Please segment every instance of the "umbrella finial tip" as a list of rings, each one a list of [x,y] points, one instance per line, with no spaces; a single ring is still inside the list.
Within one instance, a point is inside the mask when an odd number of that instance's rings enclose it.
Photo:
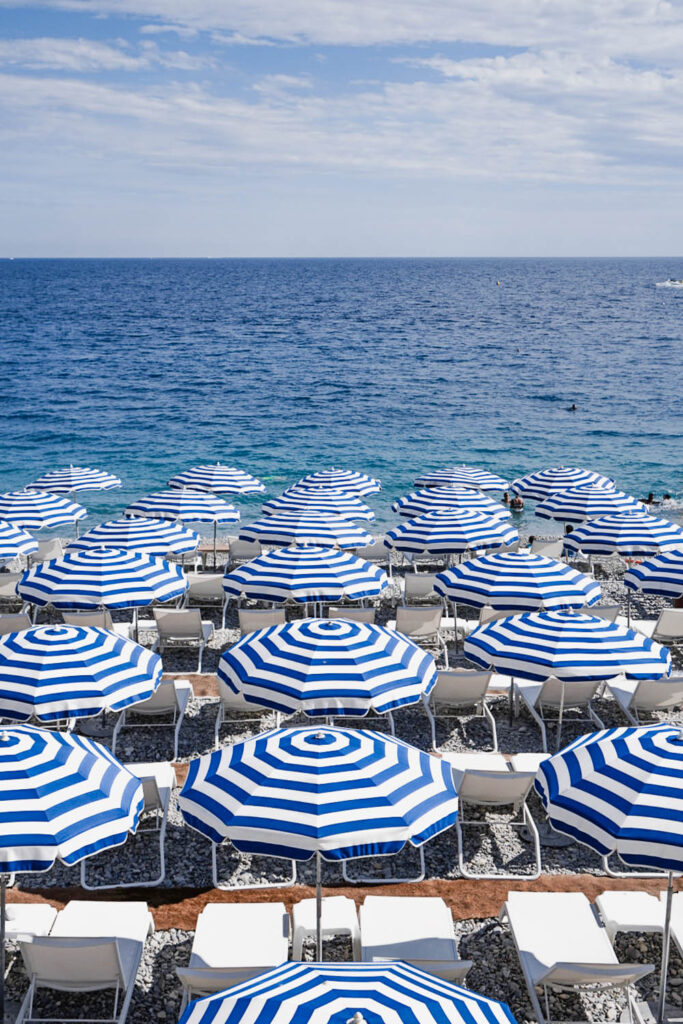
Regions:
[[[346,1024],[368,1024],[360,1011],[356,1011],[347,1021]]]

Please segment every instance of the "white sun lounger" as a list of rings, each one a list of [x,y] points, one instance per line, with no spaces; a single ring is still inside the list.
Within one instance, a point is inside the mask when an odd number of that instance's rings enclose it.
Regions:
[[[288,956],[289,917],[283,902],[257,904],[208,904],[198,916],[188,968],[177,968],[177,973],[183,987],[182,1010],[191,999],[220,991],[245,981],[286,961]]]
[[[214,750],[220,749],[220,737],[221,729],[228,723],[233,722],[243,724],[250,722],[260,723],[264,715],[269,713],[269,709],[255,703],[248,702],[241,693],[236,693],[219,677],[218,682],[219,705],[214,730]],[[280,728],[281,712],[275,712],[276,722],[276,727]]]
[[[585,708],[587,716],[580,720],[589,722],[601,730],[605,726],[593,708],[592,702],[603,683],[594,681],[574,680],[564,682],[552,676],[542,682],[515,678],[513,686],[515,707],[521,699],[531,716],[538,725],[541,732],[543,751],[548,751],[547,727],[551,722],[546,713],[553,710],[557,715],[552,722],[557,727],[556,751],[560,748],[561,735],[565,710]]]
[[[549,989],[579,990],[583,988],[626,989],[631,1018],[641,1019],[629,987],[653,971],[654,966],[619,962],[610,942],[606,927],[602,927],[586,896],[581,893],[554,893],[510,892],[501,912],[501,919],[508,923],[514,940],[531,1002],[539,1024],[549,1024],[551,1018],[549,1004]],[[543,995],[544,1008],[539,1000],[539,992]]]
[[[44,936],[49,934],[57,916],[57,910],[49,904],[43,903],[8,903],[6,907],[5,920],[5,935],[8,940],[19,941],[29,939],[34,936]]]
[[[595,906],[612,942],[618,932],[662,933],[664,928],[665,912],[665,905],[657,896],[641,891],[608,890],[596,897]]]
[[[655,711],[663,711],[683,705],[683,673],[659,679],[646,679],[640,680],[628,679],[623,676],[616,677],[607,683],[607,689],[631,724],[640,725],[640,713],[651,713]]]
[[[177,760],[179,735],[189,701],[195,695],[190,680],[175,678],[173,679],[163,679],[154,694],[146,700],[130,706],[121,712],[114,728],[112,739],[112,753],[116,754],[116,747],[120,731],[124,728],[162,728],[173,728],[173,760]],[[143,722],[128,722],[128,713],[143,718]],[[160,717],[166,719],[170,716],[170,721],[155,722],[149,720]]]
[[[360,909],[361,957],[364,962],[399,959],[407,961],[445,980],[461,982],[472,965],[471,961],[459,959],[452,915],[443,899],[436,897],[399,897],[367,896]]]
[[[486,703],[486,695],[491,682],[491,672],[485,671],[461,669],[450,669],[437,672],[437,681],[425,703],[432,712],[430,719],[432,731],[432,747],[438,751],[436,732],[436,718],[444,719],[456,716],[437,713],[437,706],[455,708],[474,707],[489,724],[492,734],[492,750],[497,751],[498,745],[495,719]]]
[[[68,992],[91,992],[114,988],[114,1003],[111,1017],[96,1019],[103,1024],[123,1024],[127,1017],[146,937],[154,931],[153,921],[146,904],[138,902],[72,901],[57,915],[50,935],[37,937],[20,943],[21,954],[30,980],[29,988],[16,1019],[16,1024],[24,1024],[35,1019],[34,1004],[37,992],[42,988]],[[57,1019],[39,1016],[40,1024],[47,1024]]]

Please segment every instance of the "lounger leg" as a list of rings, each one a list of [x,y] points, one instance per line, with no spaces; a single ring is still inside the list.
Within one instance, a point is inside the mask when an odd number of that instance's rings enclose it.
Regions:
[[[497,731],[495,719],[490,709],[487,704],[485,698],[482,702],[482,709],[483,717],[488,721],[492,731],[492,739],[493,743],[492,750],[494,752],[498,752],[498,744]]]
[[[430,724],[432,740],[432,749],[437,751],[436,728],[436,723],[434,714],[433,714],[429,704],[429,698],[423,694],[422,699],[422,706]]]
[[[224,891],[230,891],[245,888],[241,883],[233,885],[220,882],[218,874],[217,853],[217,844],[212,842],[212,875],[214,888],[220,889]],[[292,868],[290,877],[284,881],[256,883],[250,883],[249,888],[277,888],[296,884],[297,868],[296,860],[291,861]]]

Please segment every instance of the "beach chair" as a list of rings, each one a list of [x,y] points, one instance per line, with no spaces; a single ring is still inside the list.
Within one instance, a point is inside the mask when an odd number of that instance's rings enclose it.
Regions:
[[[218,608],[221,613],[221,628],[224,630],[229,597],[223,588],[223,574],[210,573],[187,572],[189,585],[185,595],[183,607],[188,608]]]
[[[322,897],[321,930],[322,938],[333,938],[338,935],[349,935],[352,943],[354,961],[361,961],[361,940],[358,916],[354,900],[346,896],[338,896]],[[315,938],[317,933],[316,910],[316,901],[314,897],[300,901],[292,905],[292,959],[301,961],[303,957],[303,948],[305,940]]]
[[[283,902],[274,903],[208,904],[198,915],[188,968],[175,968],[183,989],[182,1011],[190,1000],[238,985],[288,960],[289,917]]]
[[[159,872],[156,877],[149,879],[123,880],[117,877],[115,881],[107,883],[90,884],[87,879],[87,867],[97,863],[98,858],[89,857],[81,861],[81,885],[88,890],[134,887],[150,887],[163,884],[165,877],[165,837],[168,813],[172,792],[176,784],[175,771],[169,762],[126,763],[125,767],[142,781],[144,800],[143,816],[136,832],[136,837],[150,835],[156,838],[159,849]],[[109,856],[110,862],[117,857],[116,850],[101,855],[103,860]]]
[[[568,682],[563,682],[552,676],[543,682],[539,682],[515,678],[513,684],[513,696],[516,709],[521,699],[541,731],[543,751],[547,752],[547,726],[554,724],[557,730],[556,751],[560,748],[561,733],[566,711],[584,708],[587,716],[581,719],[572,718],[572,722],[587,721],[601,729],[605,727],[592,705],[592,701],[603,684],[598,681],[572,680]],[[556,713],[554,720],[548,717],[551,712]]]
[[[432,712],[429,716],[432,729],[432,748],[438,750],[436,734],[436,719],[442,720],[457,717],[451,714],[443,714],[437,709],[442,707],[457,708],[474,707],[487,721],[492,731],[492,750],[497,752],[498,744],[495,720],[486,702],[486,694],[491,681],[491,672],[462,669],[440,670],[437,675],[437,681],[428,698],[423,701],[427,710]]]
[[[46,561],[63,557],[64,553],[64,547],[62,541],[58,538],[51,538],[38,541],[38,547],[36,551],[28,555],[27,562],[29,566]]]
[[[606,688],[631,724],[641,725],[640,717],[641,713],[650,714],[656,711],[662,711],[683,706],[683,673],[659,679],[628,679],[622,675],[608,681]]]
[[[350,606],[334,606],[332,605],[328,607],[328,617],[332,619],[346,619],[350,621],[360,622],[374,625],[376,616],[374,607]]]
[[[620,605],[616,604],[599,605],[587,606],[580,609],[581,613],[600,618],[610,622],[616,622],[619,616],[620,609]]]
[[[443,605],[443,598],[435,592],[436,573],[407,573],[404,578],[404,604],[417,604],[422,603]]]
[[[442,655],[444,662],[444,667],[448,669],[448,651],[446,643],[441,633],[441,627],[443,616],[443,610],[442,606],[431,607],[399,605],[396,610],[396,619],[386,622],[386,628],[395,630],[408,638],[421,647],[434,652],[435,656]]]
[[[669,608],[661,611],[657,620],[632,620],[631,627],[635,629],[659,643],[669,647],[677,647],[683,645],[683,608]]]
[[[391,577],[392,573],[392,568],[391,551],[383,544],[383,538],[379,538],[374,540],[371,544],[354,549],[355,556],[362,560],[370,562],[385,568],[388,576]]]
[[[550,988],[577,992],[592,988],[625,990],[631,1019],[641,1020],[633,995],[632,986],[654,970],[654,966],[619,962],[610,942],[607,931],[600,923],[584,893],[510,892],[499,917],[507,923],[514,941],[532,1006],[539,1024],[550,1024],[552,1019],[549,1002]]]
[[[226,571],[251,561],[262,554],[262,547],[260,541],[248,541],[240,540],[235,538],[230,541]]]
[[[244,635],[265,628],[276,625],[280,625],[286,623],[286,613],[284,607],[279,607],[270,609],[252,609],[238,608],[238,621],[241,634]]]
[[[34,937],[48,935],[53,927],[58,911],[48,903],[7,903],[5,910],[5,936],[8,941],[27,941]]]
[[[153,608],[153,614],[157,629],[157,636],[154,643],[154,649],[163,654],[164,650],[170,647],[190,648],[197,646],[198,650],[198,658],[197,673],[202,673],[202,661],[204,651],[214,632],[213,622],[201,620],[200,609],[181,610],[175,609],[169,610]]]
[[[112,621],[111,612],[107,609],[88,611],[62,611],[62,619],[65,624],[106,629],[128,640],[132,637],[132,627],[130,623]]]
[[[154,930],[153,921],[146,904],[137,902],[71,901],[57,915],[50,934],[20,942],[20,950],[29,980],[29,987],[16,1019],[16,1024],[24,1024],[39,1020],[41,1024],[53,1024],[61,1019],[37,1014],[40,989],[50,989],[63,992],[84,993],[114,989],[113,1006],[110,1016],[91,1018],[102,1024],[125,1024],[146,939]]]
[[[30,617],[26,612],[18,612],[16,613],[10,613],[0,614],[0,635],[5,635],[31,628],[32,624]]]
[[[247,701],[241,693],[235,693],[222,679],[218,678],[218,685],[219,703],[214,732],[214,750],[220,749],[220,731],[227,723],[232,722],[241,724],[249,722],[255,722],[260,723],[263,716],[269,709]],[[276,718],[276,727],[280,728],[281,718],[281,712],[275,712]]]
[[[5,606],[21,606],[24,610],[28,609],[29,605],[24,603],[21,597],[17,594],[16,589],[17,583],[22,579],[23,573],[0,572],[0,605]],[[34,607],[34,616],[36,610]]]
[[[562,560],[563,550],[563,538],[548,540],[534,539],[529,547],[532,554],[537,554],[558,560]]]
[[[452,914],[444,900],[438,897],[404,897],[366,896],[360,909],[361,961],[368,962],[397,959],[406,961],[445,980],[461,983],[472,964],[471,960],[459,960]]]
[[[459,800],[459,811],[456,823],[459,866],[464,878],[519,878],[533,880],[541,875],[541,860],[540,839],[535,822],[526,804],[526,799],[533,785],[536,774],[535,770],[528,771],[512,770],[502,755],[495,753],[446,753],[442,757],[451,764]],[[474,871],[467,867],[464,850],[464,832],[479,832],[483,829],[493,832],[502,829],[517,831],[524,829],[530,834],[534,850],[534,871],[524,873],[502,872],[487,873]],[[511,805],[514,811],[509,821],[473,819],[468,817],[468,807],[496,808],[499,816],[500,808]]]
[[[194,695],[193,687],[188,679],[164,679],[151,697],[146,700],[130,706],[119,714],[112,736],[112,753],[116,753],[117,741],[122,728],[154,727],[159,728],[173,728],[174,733],[173,748],[173,760],[177,760],[178,752],[179,733],[189,701]],[[127,719],[130,714],[142,717],[144,722],[132,722]],[[148,720],[160,717],[167,719],[161,723]]]
[[[457,633],[460,637],[464,638],[468,636],[478,627],[491,621],[505,618],[515,614],[512,610],[497,610],[487,604],[480,609],[478,618],[470,619],[462,618],[458,616],[454,620]]]
[[[595,906],[612,943],[618,932],[636,932],[662,934],[664,929],[665,915],[665,904],[656,896],[643,891],[631,890],[625,891],[609,890],[596,897]]]

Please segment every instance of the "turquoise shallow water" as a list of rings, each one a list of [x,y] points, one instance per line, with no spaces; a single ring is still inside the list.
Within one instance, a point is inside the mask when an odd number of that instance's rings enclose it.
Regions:
[[[683,291],[654,288],[655,282],[681,273],[671,260],[422,260],[17,260],[0,262],[0,366],[3,384],[2,490],[19,487],[44,471],[73,462],[112,470],[124,480],[122,490],[83,496],[94,520],[118,511],[130,500],[165,484],[170,475],[197,462],[217,460],[238,465],[262,477],[272,495],[310,469],[334,465],[363,469],[383,479],[384,492],[369,499],[383,524],[396,520],[389,510],[391,499],[407,491],[419,470],[465,461],[511,476],[553,464],[583,465],[607,473],[632,492],[683,492],[683,418],[680,407],[683,372]],[[245,520],[257,513],[261,499],[240,501]]]

